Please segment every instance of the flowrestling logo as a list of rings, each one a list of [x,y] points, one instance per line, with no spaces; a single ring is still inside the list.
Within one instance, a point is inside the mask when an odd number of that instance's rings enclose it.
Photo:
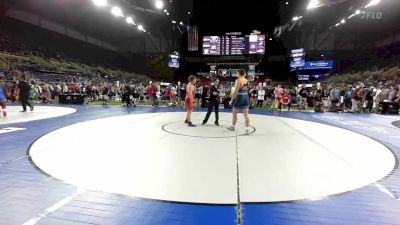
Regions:
[[[366,11],[362,11],[361,14],[361,20],[381,20],[383,15],[382,16],[382,12],[378,12]]]

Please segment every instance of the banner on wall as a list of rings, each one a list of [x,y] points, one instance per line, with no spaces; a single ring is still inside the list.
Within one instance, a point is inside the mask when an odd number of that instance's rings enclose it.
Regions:
[[[254,81],[255,77],[255,65],[249,65],[249,69],[247,73],[247,79],[250,81]]]
[[[250,81],[254,81],[255,79],[255,71],[248,71],[247,75],[247,79]]]
[[[304,68],[301,68],[305,70],[316,69],[333,69],[333,60],[327,60],[323,61],[307,61],[305,64]]]

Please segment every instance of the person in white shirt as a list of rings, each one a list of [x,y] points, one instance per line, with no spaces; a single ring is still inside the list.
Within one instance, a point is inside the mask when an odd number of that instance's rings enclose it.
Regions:
[[[257,103],[257,107],[261,108],[263,105],[263,104],[265,97],[265,91],[262,87],[260,88],[259,88],[257,97],[258,101]]]
[[[382,93],[382,89],[381,86],[378,86],[377,90],[374,91],[375,93],[373,100],[373,108],[375,109],[379,106],[379,102],[381,101],[380,97],[381,91]]]
[[[67,94],[69,90],[68,91],[68,87],[66,83],[64,83],[62,89],[64,94]]]
[[[56,89],[57,89],[57,93],[60,94],[62,92],[62,88],[60,84],[57,84]]]

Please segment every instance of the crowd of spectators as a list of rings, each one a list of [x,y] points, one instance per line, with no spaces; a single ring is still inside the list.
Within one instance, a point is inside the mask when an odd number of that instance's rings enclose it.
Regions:
[[[269,83],[253,83],[249,89],[250,105],[251,109],[273,109],[280,110],[284,109],[311,110],[318,112],[330,111],[335,112],[351,112],[355,113],[366,112],[381,112],[381,102],[392,103],[398,107],[400,100],[400,94],[399,89],[400,75],[394,79],[388,80],[367,79],[348,83],[339,83],[320,81],[314,84],[300,85],[276,85]],[[98,79],[92,79],[75,76],[67,76],[64,80],[57,82],[40,81],[33,78],[30,79],[31,91],[30,98],[35,101],[45,103],[56,102],[59,95],[73,94],[86,96],[87,102],[99,102],[105,104],[111,102],[123,105],[127,107],[139,105],[160,106],[174,106],[183,107],[186,94],[186,83],[140,82],[135,80],[121,81]],[[210,83],[197,83],[195,91],[196,106],[206,108],[208,103]],[[232,82],[223,82],[219,85],[221,104],[229,108],[230,93],[232,88]],[[19,79],[15,79],[7,84],[8,97],[11,102],[16,102],[18,98],[16,90]],[[29,77],[27,72],[22,73]]]

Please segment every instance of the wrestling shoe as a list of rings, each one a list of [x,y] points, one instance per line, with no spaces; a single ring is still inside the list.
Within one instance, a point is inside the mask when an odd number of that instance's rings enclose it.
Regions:
[[[231,126],[227,127],[227,129],[231,131],[235,131],[235,126]]]
[[[192,123],[190,121],[188,124],[189,127],[195,127],[197,126]]]

